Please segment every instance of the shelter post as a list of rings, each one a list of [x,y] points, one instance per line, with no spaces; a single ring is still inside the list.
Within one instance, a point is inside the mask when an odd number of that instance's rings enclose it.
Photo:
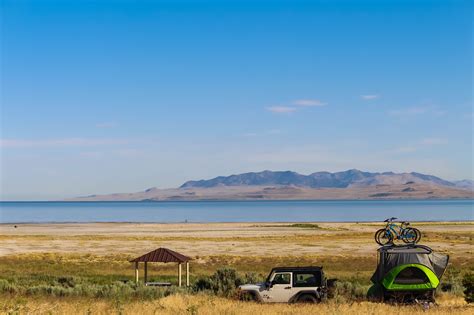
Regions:
[[[182,285],[182,264],[180,263],[178,263],[178,286],[181,287]]]
[[[189,265],[189,261],[187,261],[186,264],[186,286],[189,287],[190,283],[189,279],[190,279]]]
[[[135,282],[139,283],[138,282],[139,276],[138,268],[138,264],[139,264],[137,260],[135,263]]]
[[[144,265],[144,282],[147,283],[148,279],[148,272],[147,267],[147,263],[145,260]]]

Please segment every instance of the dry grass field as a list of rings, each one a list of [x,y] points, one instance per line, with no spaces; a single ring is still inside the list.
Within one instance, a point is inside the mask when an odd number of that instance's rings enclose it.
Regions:
[[[186,314],[279,314],[350,314],[354,315],[403,314],[426,314],[439,315],[470,314],[474,313],[474,307],[467,306],[460,298],[452,299],[448,302],[443,302],[439,305],[426,310],[419,306],[396,306],[378,303],[363,302],[345,303],[337,303],[331,302],[313,305],[289,304],[261,304],[250,302],[244,302],[204,295],[195,295],[191,296],[181,295],[173,295],[158,300],[120,304],[113,301],[102,300],[42,298],[33,300],[13,301],[0,301],[0,309],[6,313],[55,314],[161,314],[165,315]]]
[[[396,306],[366,302],[363,297],[370,283],[369,279],[376,266],[376,244],[373,240],[373,233],[380,225],[369,223],[260,223],[166,224],[99,223],[95,224],[40,224],[0,225],[0,307],[0,313],[70,314],[85,313],[102,314],[118,313],[139,314],[291,314],[314,313],[337,314],[391,314],[403,312],[426,313],[421,306]],[[210,275],[223,266],[235,269],[240,275],[262,279],[273,266],[323,265],[328,277],[337,278],[343,283],[346,296],[341,296],[321,305],[263,305],[183,290],[162,295],[146,290],[137,298],[123,293],[124,287],[115,297],[111,283],[133,279],[133,269],[128,260],[159,247],[166,247],[192,257],[191,270],[193,284],[200,277]],[[451,258],[443,283],[447,289],[437,295],[438,305],[428,310],[429,314],[472,314],[474,310],[463,300],[460,282],[462,275],[474,269],[473,240],[473,222],[443,223],[415,223],[423,232],[422,242],[439,252],[448,253]],[[176,282],[177,267],[172,264],[150,264],[149,278]]]

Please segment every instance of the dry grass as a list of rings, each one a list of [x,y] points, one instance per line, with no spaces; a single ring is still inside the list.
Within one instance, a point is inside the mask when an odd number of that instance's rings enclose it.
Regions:
[[[373,240],[373,230],[381,224],[331,223],[306,223],[302,224],[286,223],[235,223],[229,224],[84,224],[24,225],[16,229],[6,225],[0,225],[0,279],[28,287],[30,285],[48,285],[59,277],[75,277],[88,284],[105,284],[124,279],[133,279],[133,268],[127,260],[161,246],[171,248],[193,257],[191,265],[192,283],[198,277],[214,273],[216,269],[226,266],[236,269],[239,273],[254,272],[262,279],[272,267],[280,265],[300,266],[305,265],[323,265],[328,277],[350,282],[364,290],[369,284],[369,279],[375,268],[377,247]],[[426,312],[419,306],[397,306],[365,302],[338,303],[334,300],[321,305],[265,305],[203,295],[182,294],[144,301],[133,299],[94,299],[83,297],[51,297],[40,295],[0,294],[0,313],[27,314],[188,314],[365,314],[474,314],[474,308],[465,304],[458,291],[439,295],[437,299],[439,305]],[[472,222],[458,223],[419,223],[424,234],[423,243],[451,255],[450,266],[443,280],[458,283],[461,275],[474,269],[473,240],[474,234]],[[176,281],[176,266],[172,264],[150,264],[149,274],[151,278],[170,281]]]
[[[474,313],[474,307],[468,305],[461,299],[452,299],[444,301],[440,301],[439,305],[431,307],[427,312],[421,305],[403,306],[364,302],[359,302],[348,304],[340,304],[332,302],[314,305],[282,304],[262,304],[250,302],[244,302],[204,295],[173,295],[168,297],[152,301],[123,303],[116,301],[77,299],[62,299],[40,298],[34,300],[16,299],[5,300],[0,297],[0,312],[8,313],[49,314],[165,314],[173,315],[178,314],[290,314],[402,314],[430,314],[434,315],[449,314],[470,314]]]

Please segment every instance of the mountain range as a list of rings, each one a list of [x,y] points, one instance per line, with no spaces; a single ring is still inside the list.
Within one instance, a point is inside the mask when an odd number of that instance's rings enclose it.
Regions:
[[[209,188],[221,186],[256,186],[281,185],[314,188],[347,188],[355,185],[360,186],[365,186],[385,184],[404,184],[408,182],[421,183],[426,183],[451,187],[458,186],[457,182],[451,182],[432,175],[427,175],[415,172],[396,174],[392,172],[374,173],[354,169],[345,171],[332,173],[328,172],[316,172],[308,175],[304,175],[290,171],[266,171],[255,173],[246,173],[237,175],[225,176],[220,176],[209,180],[189,181],[183,184],[180,188],[189,188],[194,187],[205,188]],[[458,185],[464,188],[468,181],[466,180]],[[472,188],[472,181],[470,181],[471,186]]]
[[[473,198],[473,180],[448,181],[432,175],[428,175],[415,172],[407,173],[381,172],[368,172],[352,169],[345,171],[332,173],[323,171],[305,175],[290,171],[272,171],[252,172],[235,175],[215,177],[211,179],[187,181],[178,188],[166,189],[150,188],[140,192],[130,193],[118,193],[106,195],[93,195],[69,199],[73,201],[149,201],[172,200],[288,200],[299,199],[303,200],[316,199],[415,199],[438,198]]]

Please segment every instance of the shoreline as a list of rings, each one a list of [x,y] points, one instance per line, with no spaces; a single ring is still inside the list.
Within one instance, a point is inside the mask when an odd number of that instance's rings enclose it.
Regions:
[[[62,221],[28,222],[0,222],[0,227],[3,225],[9,225],[13,224],[18,225],[51,225],[74,224],[82,225],[93,224],[129,224],[152,225],[181,225],[192,224],[207,225],[230,224],[256,224],[269,225],[273,224],[277,225],[292,224],[363,224],[372,224],[376,223],[385,224],[383,221],[375,220],[360,220],[358,221],[214,221],[210,222],[202,221],[189,221],[185,222],[181,221],[159,222],[159,221],[154,222],[140,221],[83,221],[85,222],[77,221]],[[413,222],[425,224],[435,223],[436,224],[474,224],[474,219],[470,220],[410,220],[409,223]],[[393,222],[399,222],[398,220]]]
[[[152,200],[148,199],[144,200],[71,200],[67,199],[63,200],[0,200],[0,204],[5,203],[69,203],[73,204],[80,203],[137,203],[166,203],[170,202],[177,203],[187,203],[210,202],[338,202],[342,201],[347,202],[354,202],[391,201],[455,201],[474,201],[474,197],[469,198],[463,197],[415,198],[405,198],[350,198],[328,199],[321,198],[319,199],[206,199],[186,200],[180,199],[158,200]]]

